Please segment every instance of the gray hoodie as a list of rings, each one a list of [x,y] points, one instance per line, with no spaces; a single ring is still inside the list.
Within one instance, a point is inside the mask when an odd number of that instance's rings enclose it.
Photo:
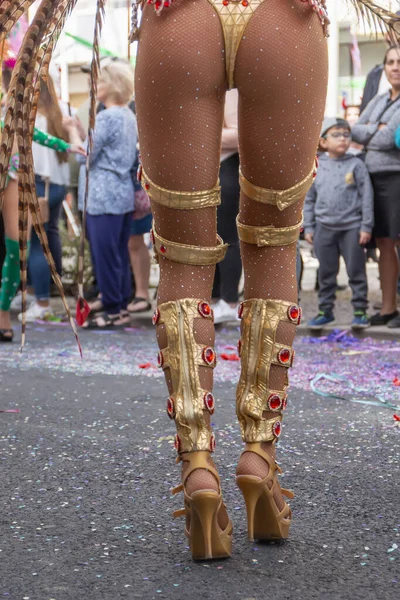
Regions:
[[[329,228],[337,230],[343,230],[357,228],[365,232],[371,233],[374,223],[373,190],[367,168],[361,159],[350,154],[346,154],[336,159],[330,158],[328,154],[322,154],[319,158],[319,166],[316,178],[306,197],[304,209],[304,227],[305,233],[313,233],[317,222]]]

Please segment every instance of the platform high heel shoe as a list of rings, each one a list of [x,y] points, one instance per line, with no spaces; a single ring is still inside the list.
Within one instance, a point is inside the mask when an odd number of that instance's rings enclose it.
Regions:
[[[162,326],[167,340],[167,346],[160,349],[158,356],[158,366],[167,371],[172,390],[167,402],[167,412],[169,417],[174,420],[177,430],[175,445],[178,455],[177,462],[182,462],[183,469],[182,482],[172,493],[184,492],[184,508],[175,512],[174,516],[186,516],[186,533],[194,560],[201,560],[225,558],[231,556],[232,540],[232,526],[223,503],[219,477],[211,459],[211,454],[215,448],[215,438],[210,425],[210,416],[214,411],[214,397],[210,390],[202,389],[199,374],[199,367],[214,368],[216,363],[216,354],[214,348],[198,344],[195,339],[195,322],[199,319],[213,320],[213,312],[209,303],[203,299],[185,298],[160,304],[154,313],[153,322],[157,327]],[[190,265],[212,265],[223,259],[227,248],[219,237],[215,247],[190,246],[164,239],[157,232],[155,222],[151,234],[156,258]],[[204,192],[184,192],[165,190],[151,181],[143,171],[142,182],[152,201],[172,209],[196,209],[218,204],[220,200],[220,186]],[[197,470],[203,470],[215,478],[213,489],[201,489],[187,493],[188,478]]]
[[[263,477],[243,473],[244,469],[240,467],[236,480],[245,500],[247,512],[249,540],[277,540],[287,538],[291,521],[291,509],[281,496],[293,498],[293,493],[279,487],[278,476],[281,471],[274,458],[274,447],[281,433],[282,414],[286,407],[288,382],[287,369],[293,365],[294,353],[293,348],[276,342],[278,328],[280,323],[300,324],[301,308],[292,302],[256,298],[246,300],[240,305],[239,314],[241,321],[241,339],[239,343],[239,352],[241,356],[241,374],[237,390],[236,408],[242,435],[245,444],[244,453],[257,454],[257,465],[263,465]],[[288,190],[277,191],[264,189],[255,185],[240,174],[241,191],[251,200],[276,206],[281,212],[303,198],[312,182],[315,171],[315,166],[305,179]],[[237,226],[241,244],[254,244],[261,248],[268,246],[286,246],[297,243],[302,221],[288,227],[260,226],[251,226],[241,223],[238,217]],[[271,389],[269,381],[271,364],[286,369],[285,383],[280,390]],[[266,451],[268,442],[272,453]]]

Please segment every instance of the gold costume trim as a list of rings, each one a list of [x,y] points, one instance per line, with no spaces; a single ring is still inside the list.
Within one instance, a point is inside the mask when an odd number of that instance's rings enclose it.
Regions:
[[[153,223],[152,235],[154,244],[154,249],[157,254],[169,260],[183,264],[200,265],[213,265],[223,260],[227,250],[228,245],[223,243],[223,241],[217,234],[217,246],[207,247],[194,246],[179,243],[164,239],[156,231]]]
[[[266,204],[275,205],[282,211],[289,207],[296,202],[304,198],[307,192],[311,186],[316,172],[315,167],[313,167],[312,171],[300,182],[288,189],[279,191],[267,189],[257,186],[246,179],[240,169],[239,176],[240,186],[243,193],[252,200]]]
[[[301,221],[295,225],[282,228],[277,228],[273,226],[250,226],[240,223],[238,216],[236,222],[240,241],[251,244],[255,244],[259,247],[270,246],[286,246],[297,242],[298,240],[303,221]]]
[[[225,6],[222,0],[208,0],[215,10],[220,20],[224,36],[225,46],[225,59],[228,84],[229,89],[235,88],[234,77],[234,73],[237,53],[244,33],[247,25],[257,8],[261,5],[264,0],[249,0],[246,6],[239,0],[232,0]]]
[[[170,417],[174,418],[177,430],[178,442],[178,452],[213,451],[213,436],[211,428],[204,416],[207,411],[204,399],[206,395],[211,393],[201,388],[198,368],[204,347],[196,343],[194,336],[194,321],[198,318],[206,318],[199,311],[199,305],[204,304],[205,300],[193,299],[184,299],[160,304],[157,309],[158,317],[157,324],[164,325],[168,344],[166,348],[160,350],[160,367],[169,369],[173,391],[169,400],[172,405]],[[216,364],[209,365],[203,360],[200,365],[213,368]],[[212,320],[212,311],[208,317]]]
[[[276,423],[282,421],[282,411],[286,405],[286,392],[289,384],[287,370],[283,390],[270,390],[269,385],[269,376],[271,364],[275,364],[288,368],[292,365],[294,353],[292,349],[276,342],[276,335],[278,327],[281,322],[296,324],[300,322],[301,310],[296,304],[278,300],[252,299],[243,302],[241,306],[242,329],[241,350],[241,373],[237,391],[236,409],[242,434],[243,440],[247,442],[275,441],[280,433],[280,426],[278,431]],[[264,419],[263,412],[273,410],[278,415],[270,419]],[[274,408],[268,403],[274,395],[278,406]],[[278,356],[280,352],[284,353],[285,364],[279,360]]]
[[[220,190],[221,189],[218,182],[214,188],[204,191],[183,192],[179,191],[172,191],[155,184],[146,174],[142,168],[141,181],[142,186],[152,200],[158,204],[173,209],[182,209],[191,210],[204,208],[208,207],[217,206],[221,203]]]

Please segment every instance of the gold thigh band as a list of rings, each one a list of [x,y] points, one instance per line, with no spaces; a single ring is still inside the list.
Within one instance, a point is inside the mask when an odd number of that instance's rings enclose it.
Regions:
[[[189,192],[173,191],[159,186],[150,180],[142,168],[140,177],[142,186],[152,200],[158,204],[173,209],[181,209],[191,210],[217,206],[221,203],[220,196],[220,187],[218,183],[211,190]]]
[[[207,266],[208,265],[213,265],[223,260],[227,250],[228,245],[223,243],[223,240],[217,235],[217,246],[207,247],[194,246],[175,242],[162,238],[156,231],[153,222],[153,228],[151,232],[151,236],[156,257],[162,256],[167,259],[176,262],[184,264],[199,265]]]
[[[252,200],[265,204],[274,205],[281,211],[289,207],[296,202],[304,198],[307,192],[311,186],[316,172],[315,167],[313,167],[312,171],[300,182],[289,189],[280,191],[267,189],[257,186],[244,177],[241,171],[239,175],[241,191]]]
[[[300,232],[302,225],[302,221],[293,226],[278,228],[271,226],[264,226],[266,227],[243,225],[239,220],[238,216],[236,222],[240,241],[250,244],[254,244],[259,247],[270,246],[286,246],[297,242],[299,237]]]

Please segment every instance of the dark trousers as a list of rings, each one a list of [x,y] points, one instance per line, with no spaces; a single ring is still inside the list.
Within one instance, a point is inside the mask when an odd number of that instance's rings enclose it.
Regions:
[[[313,243],[316,256],[320,264],[318,272],[319,290],[319,309],[325,312],[332,312],[336,296],[337,278],[340,256],[343,256],[349,278],[349,282],[352,292],[352,303],[354,310],[366,310],[368,306],[368,290],[365,261],[365,256],[363,247],[359,245],[359,228],[341,231],[332,230],[317,223]]]
[[[217,232],[228,245],[227,253],[223,261],[217,264],[212,295],[213,298],[221,298],[229,303],[234,303],[238,301],[238,290],[242,269],[239,243],[236,225],[236,217],[239,211],[240,188],[239,183],[239,156],[237,153],[222,162],[220,170],[221,198],[221,203],[217,209]]]
[[[100,215],[87,215],[87,232],[95,265],[96,277],[104,308],[108,314],[118,314],[121,310],[126,308],[131,296],[131,285],[130,264],[128,248],[128,242],[131,230],[132,212],[121,215],[104,214]]]
[[[51,279],[49,267],[36,232],[32,229],[30,254],[28,260],[29,276],[30,282],[33,287],[36,298],[40,300],[47,300],[50,296],[50,283]],[[49,221],[44,226],[47,233],[49,247],[55,263],[58,274],[61,275],[62,269],[62,251],[58,225],[60,217],[61,206],[66,194],[66,187],[54,184],[50,184],[49,189]],[[36,176],[36,190],[38,196],[45,197],[45,183],[40,177]]]

